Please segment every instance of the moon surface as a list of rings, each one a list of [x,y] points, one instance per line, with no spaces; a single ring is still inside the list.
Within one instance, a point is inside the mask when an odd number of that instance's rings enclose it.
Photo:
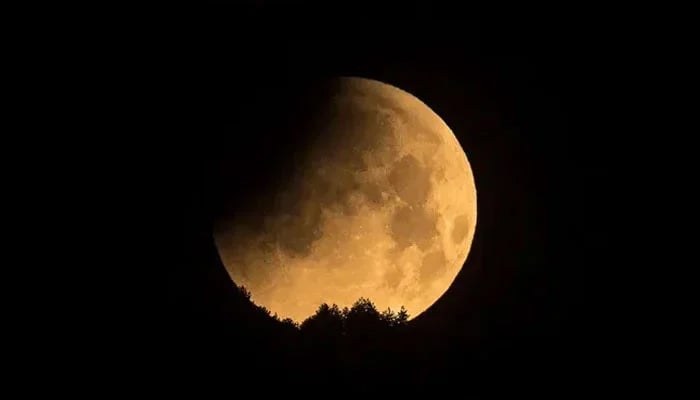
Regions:
[[[294,168],[286,182],[277,187],[264,208],[243,217],[222,217],[215,223],[214,238],[221,259],[233,281],[249,290],[253,302],[280,316],[300,322],[312,315],[321,303],[350,306],[360,297],[370,298],[379,310],[407,308],[411,319],[423,312],[446,292],[467,259],[476,226],[476,190],[471,168],[465,153],[452,131],[440,117],[416,97],[391,85],[363,78],[347,77],[333,81],[333,89],[310,129],[312,140],[295,158]]]

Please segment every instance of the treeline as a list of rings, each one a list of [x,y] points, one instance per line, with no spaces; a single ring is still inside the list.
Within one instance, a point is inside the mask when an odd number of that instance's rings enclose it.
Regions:
[[[288,318],[282,319],[264,307],[255,305],[248,291],[242,286],[239,291],[246,302],[247,316],[230,331],[235,357],[246,360],[246,366],[256,374],[273,373],[288,384],[296,384],[312,377],[315,383],[311,386],[320,393],[329,393],[342,386],[350,393],[378,393],[384,390],[394,391],[392,382],[400,382],[413,364],[413,353],[416,348],[411,339],[408,311],[403,307],[396,311],[389,309],[380,312],[370,299],[361,298],[349,307],[340,307],[335,304],[320,304],[314,314],[298,324]]]
[[[380,312],[369,298],[360,298],[350,307],[341,308],[335,304],[329,305],[325,303],[321,304],[315,313],[300,324],[289,318],[283,319],[263,306],[255,305],[251,300],[251,293],[244,287],[238,287],[242,294],[260,313],[268,316],[282,325],[286,328],[293,328],[305,332],[324,332],[325,336],[350,335],[364,331],[368,332],[388,328],[397,328],[403,326],[407,323],[409,316],[408,312],[403,306],[396,312],[390,308]]]

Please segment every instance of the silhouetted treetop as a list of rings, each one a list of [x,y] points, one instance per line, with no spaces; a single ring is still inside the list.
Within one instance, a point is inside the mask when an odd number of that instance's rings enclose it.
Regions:
[[[329,336],[341,335],[344,330],[344,315],[337,305],[328,306],[326,303],[320,305],[315,314],[301,323],[300,328],[303,332],[312,332],[310,333],[322,332]]]
[[[391,326],[391,321],[384,319],[389,317],[389,313],[380,313],[369,299],[363,298],[359,298],[350,309],[345,318],[345,329],[346,333],[355,336],[369,336],[377,334],[380,329]]]
[[[410,315],[407,311],[404,306],[401,306],[400,310],[392,322],[396,325],[405,325],[407,322]]]
[[[361,298],[357,300],[349,311],[348,316],[355,315],[361,315],[375,318],[379,318],[380,314],[376,307],[369,299],[361,297]]]
[[[299,324],[289,318],[281,319],[277,314],[273,314],[265,307],[254,304],[251,299],[251,293],[243,286],[238,286],[238,291],[246,300],[250,302],[253,310],[257,313],[270,317],[285,329],[293,328],[314,336],[338,337],[347,335],[354,336],[363,336],[375,334],[384,329],[403,326],[407,323],[409,315],[406,309],[402,306],[399,311],[395,313],[390,307],[380,313],[372,301],[363,297],[359,298],[350,308],[346,307],[342,309],[336,304],[329,305],[325,303],[321,304],[313,315]]]
[[[249,290],[244,286],[236,286],[236,287],[241,295],[248,300],[252,299],[251,298],[251,294]]]
[[[281,320],[282,324],[286,325],[291,327],[298,328],[299,326],[295,321],[290,318],[286,318]]]
[[[306,319],[300,326],[302,332],[314,333],[321,332],[326,336],[357,335],[372,335],[383,329],[397,327],[405,325],[408,319],[408,313],[403,306],[398,313],[394,313],[390,308],[380,313],[372,301],[366,298],[360,298],[348,310],[347,306],[341,310],[336,304],[330,305],[324,303],[319,307],[314,315]]]

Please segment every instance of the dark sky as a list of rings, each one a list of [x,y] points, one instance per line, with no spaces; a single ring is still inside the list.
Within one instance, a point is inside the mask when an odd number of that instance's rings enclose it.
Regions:
[[[223,175],[230,182],[225,191],[246,200],[299,143],[282,128],[290,118],[300,118],[298,110],[314,101],[303,96],[303,87],[317,79],[337,75],[362,76],[393,84],[419,97],[449,124],[468,153],[478,191],[478,224],[469,260],[446,295],[412,323],[412,343],[420,343],[425,362],[453,372],[449,367],[468,357],[482,369],[512,376],[545,367],[547,375],[576,363],[582,353],[584,254],[583,242],[586,208],[584,173],[576,148],[582,137],[578,127],[589,99],[578,21],[553,21],[543,18],[458,17],[443,24],[415,16],[413,20],[386,22],[365,20],[350,24],[322,22],[281,25],[267,19],[270,7],[242,14],[241,7],[213,7],[217,12],[179,21],[172,31],[163,30],[145,53],[155,62],[143,67],[147,76],[144,93],[139,95],[159,120],[144,140],[155,151],[143,153],[153,172],[146,189],[155,195],[151,250],[164,255],[149,266],[158,270],[157,293],[148,326],[156,328],[154,339],[162,351],[190,356],[199,352],[217,354],[229,341],[218,327],[238,308],[230,293],[230,280],[218,259],[210,233],[212,219],[220,211]],[[224,172],[219,167],[223,157],[235,162]]]

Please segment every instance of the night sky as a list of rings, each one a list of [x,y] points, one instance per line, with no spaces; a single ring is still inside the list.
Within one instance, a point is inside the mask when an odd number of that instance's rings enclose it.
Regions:
[[[179,21],[171,35],[164,29],[148,49],[148,88],[142,95],[160,119],[144,142],[155,143],[147,192],[157,194],[152,203],[160,222],[150,221],[153,253],[162,255],[150,264],[158,277],[147,322],[142,329],[148,362],[153,371],[169,371],[165,381],[208,371],[205,375],[223,377],[215,384],[240,394],[249,386],[255,395],[265,394],[265,384],[250,383],[258,375],[290,385],[290,392],[312,390],[314,377],[303,379],[294,374],[295,367],[278,360],[285,345],[264,322],[247,317],[246,304],[237,298],[211,238],[211,224],[222,208],[223,194],[248,202],[263,184],[274,183],[276,167],[304,143],[284,129],[291,119],[300,120],[315,100],[304,96],[304,88],[319,78],[341,75],[366,77],[395,85],[424,101],[450,126],[469,156],[477,187],[478,217],[475,237],[468,261],[445,296],[411,323],[405,340],[409,362],[419,366],[407,375],[407,393],[451,389],[467,394],[550,388],[552,382],[574,382],[585,351],[583,328],[584,249],[582,243],[585,215],[584,176],[575,145],[580,139],[577,116],[587,100],[583,66],[576,59],[576,24],[539,19],[465,18],[446,23],[418,19],[388,22],[290,24],[283,26],[265,18],[275,11],[273,6],[253,8],[212,6],[215,15]]]

